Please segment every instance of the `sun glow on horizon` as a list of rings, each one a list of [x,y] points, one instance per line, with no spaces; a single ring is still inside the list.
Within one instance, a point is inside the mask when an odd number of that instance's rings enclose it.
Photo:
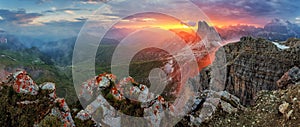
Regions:
[[[145,23],[141,24],[137,23],[122,23],[118,24],[115,26],[113,27],[118,28],[122,28],[133,29],[150,28],[160,28],[165,30],[176,29],[194,29],[194,30],[198,27],[194,26],[190,26],[185,24],[178,21],[178,22],[171,21],[167,22],[158,22],[160,21],[153,23]],[[144,19],[143,21],[145,21]]]
[[[122,20],[113,27],[118,28],[123,28],[137,30],[135,29],[152,28],[158,28],[166,30],[181,29],[185,31],[186,30],[192,29],[193,30],[197,30],[197,25],[189,25],[189,22],[192,22],[190,21],[182,21],[173,17],[166,15],[158,13],[140,13],[142,14],[138,14],[127,17]]]
[[[194,27],[187,26],[189,25],[181,24],[169,24],[171,25],[166,24],[162,24],[158,27],[166,30],[178,29],[187,30],[189,30],[193,28]]]
[[[259,24],[246,23],[231,21],[230,23],[229,21],[225,22],[219,21],[221,22],[216,21],[212,21],[211,24],[211,26],[219,28],[225,28],[231,26],[250,26],[259,27],[263,27],[263,25]]]

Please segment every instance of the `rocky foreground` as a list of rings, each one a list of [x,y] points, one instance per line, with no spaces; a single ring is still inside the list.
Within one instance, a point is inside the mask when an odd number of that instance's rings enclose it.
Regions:
[[[235,113],[229,114],[221,110],[218,111],[212,119],[208,123],[204,123],[203,126],[224,126],[239,127],[243,126],[248,127],[254,126],[271,127],[275,127],[279,126],[286,127],[300,127],[300,86],[299,84],[295,86],[292,86],[285,90],[267,91],[261,91],[257,94],[257,98],[254,99],[256,104],[252,107],[246,108]]]
[[[272,42],[262,39],[254,39],[250,37],[245,37],[239,42],[226,45],[222,47],[225,50],[227,63],[223,66],[227,71],[223,90],[214,91],[210,86],[214,84],[214,78],[211,69],[218,61],[218,57],[216,57],[216,62],[209,67],[203,69],[199,76],[201,87],[195,95],[191,96],[192,102],[192,107],[188,107],[191,111],[178,123],[174,126],[247,126],[300,126],[300,56],[300,41],[296,39],[289,39],[286,43]],[[119,111],[127,115],[140,116],[147,116],[145,125],[152,126],[169,125],[162,119],[164,115],[163,111],[168,111],[169,115],[176,113],[176,109],[171,102],[167,102],[164,97],[151,93],[145,85],[135,82],[133,78],[129,77],[123,78],[118,81],[114,75],[110,74],[101,74],[81,84],[82,92],[79,96],[88,100],[96,100],[92,102],[87,102],[86,109],[81,110],[73,106],[69,107],[63,98],[58,98],[55,93],[56,89],[54,83],[45,83],[38,85],[32,80],[26,72],[19,71],[10,75],[0,83],[0,100],[1,98],[0,111],[1,117],[0,124],[4,126],[98,126],[120,126],[129,121],[122,121],[121,116],[115,114]],[[132,96],[131,100],[124,97]],[[97,94],[101,91],[102,95]]]

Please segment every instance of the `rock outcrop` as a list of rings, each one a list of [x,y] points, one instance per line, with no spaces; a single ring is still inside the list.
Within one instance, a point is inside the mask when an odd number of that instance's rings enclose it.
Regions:
[[[225,112],[227,114],[233,114],[244,110],[244,107],[240,104],[240,100],[226,91],[222,91],[218,92],[211,90],[205,90],[194,100],[192,108],[192,111],[185,116],[180,122],[175,125],[178,126],[199,126],[204,124],[210,122],[219,111]]]
[[[264,126],[272,127],[270,126],[283,127],[296,127],[300,126],[300,89],[300,85],[295,85],[295,84],[284,90],[266,91],[264,90],[257,93],[255,100],[255,105],[251,107],[247,107],[245,110],[230,114],[221,111],[216,113],[209,123],[203,125],[212,127],[215,126],[224,126],[237,127],[246,126],[244,127],[253,126],[261,126],[266,127]]]
[[[63,98],[57,98],[55,90],[56,92],[55,84],[49,82],[42,84],[38,86],[25,71],[20,71],[9,75],[6,80],[2,81],[0,84],[0,90],[1,92],[0,97],[3,103],[1,103],[0,113],[4,114],[0,121],[1,126],[32,126],[37,125],[47,116],[51,114],[58,117],[64,125],[70,127],[75,126],[73,119],[71,115],[71,111]]]
[[[116,76],[112,74],[101,74],[83,83],[82,83],[79,97],[82,103],[86,108],[80,111],[76,117],[84,120],[89,118],[93,116],[94,120],[99,123],[110,126],[121,126],[121,122],[128,120],[123,114],[131,116],[139,117],[143,117],[145,118],[140,120],[145,122],[138,123],[130,123],[133,125],[141,125],[141,123],[144,123],[144,125],[153,126],[158,126],[161,124],[162,118],[167,109],[171,114],[174,110],[174,106],[170,103],[165,101],[163,97],[159,95],[154,95],[154,93],[150,92],[147,86],[135,82],[133,78],[128,77],[121,79],[117,82]]]
[[[287,88],[287,87],[295,84],[299,84],[300,82],[300,70],[299,68],[295,66],[295,67],[292,68],[281,77],[277,82],[277,84],[278,88],[282,89]]]

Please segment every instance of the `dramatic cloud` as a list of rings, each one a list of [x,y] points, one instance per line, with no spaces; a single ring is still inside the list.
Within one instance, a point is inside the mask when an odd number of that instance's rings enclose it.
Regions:
[[[39,13],[28,13],[23,9],[21,9],[16,11],[12,11],[8,10],[0,9],[0,15],[2,20],[0,20],[0,22],[11,22],[15,24],[26,24],[30,23],[35,19],[44,15],[41,14]]]
[[[252,22],[252,24],[264,24],[264,23],[272,18],[277,17],[286,19],[290,20],[294,19],[296,15],[300,13],[299,7],[300,5],[300,1],[292,0],[284,0],[286,1],[278,0],[249,0],[245,1],[237,0],[204,0],[206,1],[198,0],[191,0],[200,7],[203,11],[209,15],[211,19],[218,20],[223,20],[224,23],[228,20],[236,20],[236,21],[241,23],[242,22],[248,23]]]
[[[78,20],[77,18],[77,21],[72,21],[74,22],[64,20],[58,21],[53,21],[45,23],[43,24],[46,25],[47,25],[51,27],[53,26],[58,27],[56,26],[65,27],[70,27],[79,28],[84,24],[85,20],[82,19]]]
[[[50,41],[63,39],[72,37],[76,37],[80,31],[80,30],[84,23],[84,20],[80,21],[73,22],[67,21],[55,21],[44,23],[44,25],[38,26],[32,25],[34,26],[23,26],[21,27],[16,25],[12,25],[7,23],[0,23],[1,28],[5,29],[9,33],[15,35],[26,36],[34,38],[37,38],[46,41]]]
[[[59,36],[61,38],[67,38],[71,36],[76,36],[87,19],[92,20],[96,25],[94,26],[105,26],[118,19],[123,18],[140,11],[141,10],[151,10],[156,9],[157,12],[169,12],[173,14],[173,17],[188,17],[187,19],[183,19],[182,22],[191,26],[197,27],[197,23],[199,16],[192,14],[199,14],[200,12],[194,10],[187,3],[191,1],[202,10],[209,18],[213,24],[211,25],[223,26],[241,24],[250,24],[258,26],[262,26],[272,19],[275,18],[280,18],[300,24],[300,1],[296,0],[188,0],[144,0],[140,2],[132,0],[29,0],[25,1],[17,0],[12,0],[8,1],[0,1],[0,26],[11,33],[19,34],[20,33],[28,35],[44,37],[46,36],[56,38]],[[155,18],[147,17],[132,17],[131,21],[135,21],[133,23],[155,22]],[[96,15],[94,12],[101,7],[101,15]],[[188,8],[183,11],[181,10],[184,8]],[[23,9],[17,10],[20,8],[25,8]]]
[[[87,19],[82,17],[83,18],[79,18],[66,17],[63,14],[61,17],[61,14],[57,15],[57,14],[53,17],[48,15],[37,13],[27,13],[24,9],[15,11],[0,9],[0,25],[2,29],[0,29],[1,32],[3,29],[8,30],[7,32],[11,34],[25,36],[30,36],[36,38],[38,38],[44,40],[56,40],[77,36],[80,30],[84,23]],[[75,9],[68,8],[58,10],[62,12],[66,11],[71,10],[75,11],[80,9]],[[59,19],[64,19],[62,18],[65,17],[65,20],[61,20]],[[56,20],[55,17],[60,17]]]
[[[68,8],[58,9],[54,7],[52,8],[50,9],[52,10],[47,10],[42,12],[45,13],[56,13],[63,12],[67,12],[70,11],[68,12],[82,11],[93,11],[90,9],[76,8]]]
[[[237,0],[208,0],[204,1],[200,0],[191,0],[201,7],[207,10],[213,11],[213,9],[221,8],[225,8],[229,10],[232,12],[236,10],[242,11],[253,16],[273,16],[277,14],[280,15],[286,15],[290,13],[294,13],[298,11],[299,13],[299,9],[300,1],[290,0],[280,1],[282,0],[263,0],[265,1],[259,0],[249,0],[245,1]],[[224,13],[220,11],[219,11],[219,13]]]

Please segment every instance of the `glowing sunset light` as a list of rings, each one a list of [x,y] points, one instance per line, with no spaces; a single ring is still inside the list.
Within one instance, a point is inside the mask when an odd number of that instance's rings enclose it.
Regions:
[[[132,31],[141,30],[147,28],[157,28],[173,32],[183,39],[186,43],[192,43],[197,42],[201,39],[200,38],[196,32],[198,28],[196,24],[196,22],[190,21],[182,21],[170,16],[162,14],[156,13],[141,13],[143,14],[138,14],[131,16],[125,18],[116,24],[115,23],[114,28],[121,29],[127,29]],[[188,25],[191,24],[193,25]]]
[[[115,28],[126,28],[135,29],[148,28],[152,27],[153,28],[159,28],[167,30],[174,29],[193,29],[195,28],[184,24],[180,22],[169,21],[165,22],[158,22],[160,21],[153,23],[148,23],[146,22],[142,23],[138,23],[134,22],[126,23],[129,21],[127,20],[126,19],[124,23],[124,21],[116,25]],[[144,21],[148,21],[151,19],[144,19],[146,20],[142,20]],[[152,21],[154,21],[153,19]]]
[[[189,28],[189,26],[185,25],[183,25],[183,28]]]
[[[134,29],[151,28],[160,28],[165,30],[178,29],[192,29],[196,30],[196,26],[191,26],[185,23],[189,21],[181,21],[173,17],[167,15],[156,13],[141,13],[143,14],[138,14],[125,18],[118,23],[113,27],[118,28],[123,28]]]
[[[160,24],[162,25],[158,25],[157,27],[167,30],[178,29],[182,29],[184,31],[189,30],[193,27],[186,26],[188,25],[180,24],[170,24],[172,25],[164,24]]]

